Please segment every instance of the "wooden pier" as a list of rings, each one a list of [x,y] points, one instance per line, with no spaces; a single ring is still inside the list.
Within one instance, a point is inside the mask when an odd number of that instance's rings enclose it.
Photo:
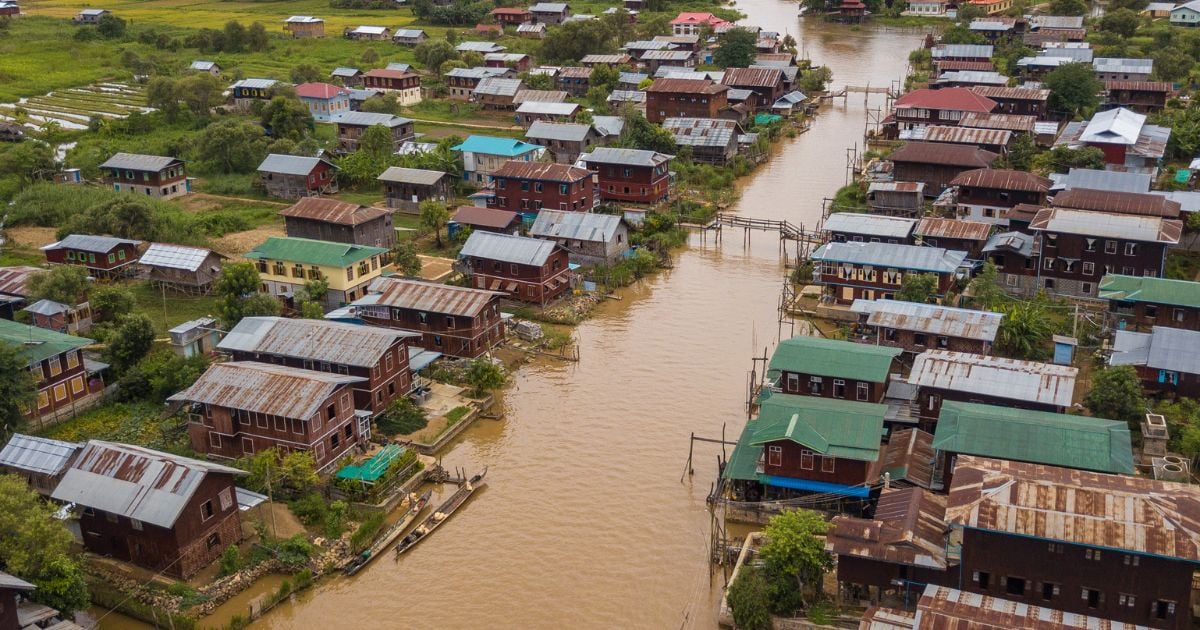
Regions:
[[[701,229],[706,240],[709,232],[715,233],[715,240],[719,245],[723,240],[723,234],[726,228],[743,229],[743,245],[749,247],[750,234],[754,231],[778,232],[780,254],[786,264],[789,264],[788,241],[795,244],[795,261],[807,259],[811,249],[820,246],[825,241],[819,229],[815,230],[808,229],[802,224],[798,226],[786,220],[762,219],[727,213],[720,213],[707,225],[690,226]]]

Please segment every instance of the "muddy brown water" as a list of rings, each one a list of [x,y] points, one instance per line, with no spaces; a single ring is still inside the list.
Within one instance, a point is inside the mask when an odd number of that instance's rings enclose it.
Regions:
[[[720,247],[695,235],[673,268],[625,291],[577,328],[580,363],[535,362],[518,371],[506,396],[503,421],[481,420],[444,454],[444,464],[474,471],[488,465],[487,486],[441,529],[398,562],[387,554],[354,578],[328,580],[259,620],[254,628],[714,628],[721,592],[720,576],[710,582],[706,549],[710,518],[704,501],[715,476],[719,445],[696,445],[694,474],[682,484],[690,431],[702,436],[736,438],[745,421],[744,401],[751,356],[773,347],[779,336],[776,311],[783,274],[776,235],[755,232],[745,248],[740,231],[728,230]],[[822,200],[845,182],[845,148],[861,141],[866,109],[862,93],[826,106],[809,132],[789,141],[744,184],[737,212],[758,218],[784,219],[811,227],[819,220]],[[908,52],[920,44],[920,33],[867,28],[861,30],[797,19],[795,3],[761,0],[737,5],[754,25],[793,34],[812,61],[832,67],[836,89],[846,84],[884,86],[903,76]],[[129,621],[109,616],[103,628],[131,628]],[[236,611],[223,609],[203,625],[218,624]],[[868,107],[882,107],[885,97],[872,94]]]

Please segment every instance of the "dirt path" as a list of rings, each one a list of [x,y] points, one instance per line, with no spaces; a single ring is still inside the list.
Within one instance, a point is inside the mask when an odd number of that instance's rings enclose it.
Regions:
[[[284,207],[292,205],[286,202],[270,201],[266,200],[237,197],[218,195],[209,193],[193,192],[183,199],[193,198],[198,200],[209,199],[216,201],[234,201],[252,204],[259,204],[271,206]]]
[[[405,116],[416,122],[421,122],[429,124],[444,126],[452,126],[482,129],[515,130],[522,130],[522,127],[515,125],[508,126],[494,125],[485,125],[468,123],[444,121],[432,120],[416,118]]]

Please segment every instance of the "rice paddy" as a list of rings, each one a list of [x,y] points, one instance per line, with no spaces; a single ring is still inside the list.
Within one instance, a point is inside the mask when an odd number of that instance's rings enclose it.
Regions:
[[[148,112],[153,110],[146,106],[145,88],[138,85],[105,82],[81,88],[72,88],[51,92],[45,95],[19,99],[16,103],[0,103],[0,120],[16,121],[32,128],[42,128],[47,123],[52,122],[65,129],[85,129],[91,117],[112,118],[122,118],[133,112]]]

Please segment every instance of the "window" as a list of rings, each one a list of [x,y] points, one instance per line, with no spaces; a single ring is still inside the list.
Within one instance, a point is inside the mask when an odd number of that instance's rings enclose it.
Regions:
[[[1144,305],[1144,313],[1145,317],[1150,318],[1157,318],[1157,305]]]
[[[243,436],[241,440],[242,450],[244,454],[254,454],[254,443],[252,438]]]
[[[1042,599],[1048,601],[1052,600],[1060,594],[1060,584],[1046,582],[1042,584]]]
[[[1105,254],[1116,254],[1118,245],[1117,241],[1107,240],[1105,242]]]
[[[109,253],[107,256],[107,262],[111,264],[116,262],[114,253]]]
[[[48,360],[50,371],[51,376],[56,376],[62,371],[60,361],[58,357],[54,356]]]
[[[218,532],[215,532],[206,538],[206,547],[210,550],[220,545],[220,536]]]
[[[925,346],[927,342],[927,338],[926,334],[922,333],[914,333],[914,344],[920,346]]]
[[[351,424],[347,424],[344,428],[344,437],[348,440],[353,438],[353,430]]]
[[[787,376],[786,391],[791,392],[795,392],[799,390],[799,375],[794,373],[788,373]]]
[[[1097,239],[1093,238],[1085,238],[1085,251],[1092,252],[1096,252],[1096,245]]]
[[[869,398],[869,384],[865,382],[859,382],[857,385],[857,393],[856,398],[860,401],[867,401]]]
[[[143,526],[141,521],[136,519],[130,518],[130,525],[132,530],[139,531],[143,531]]]
[[[84,391],[84,387],[83,378],[79,376],[75,376],[70,382],[71,386],[71,393],[76,395],[80,394]]]
[[[836,458],[823,456],[821,458],[821,471],[824,473],[835,473],[835,464]]]
[[[1048,247],[1057,247],[1057,235],[1046,233],[1045,236],[1045,245]]]
[[[1053,270],[1054,266],[1055,258],[1043,258],[1043,268],[1046,270]]]
[[[1083,274],[1089,276],[1094,275],[1095,267],[1094,263],[1090,262],[1083,262],[1082,266],[1082,270]]]
[[[210,447],[220,449],[221,447],[221,438],[220,434],[213,432],[209,432],[209,439]]]
[[[1186,317],[1186,311],[1183,309],[1175,308],[1173,310],[1172,317],[1173,321],[1178,322],[1183,322]]]
[[[809,386],[810,394],[815,395],[821,395],[823,392],[823,379],[818,376],[811,376]]]
[[[448,316],[445,318],[446,322],[446,329],[455,329],[455,320],[453,316]],[[389,368],[390,370],[390,353],[388,357]]]
[[[1089,560],[1100,561],[1102,556],[1101,550],[1097,549],[1086,549],[1085,552],[1085,558]]]
[[[841,379],[835,379],[833,382],[833,397],[838,398],[845,398],[845,381]]]
[[[202,521],[206,521],[214,516],[214,509],[213,505],[212,500],[208,500],[202,504],[200,509],[201,513]]]
[[[330,437],[331,450],[336,450],[338,447],[340,442],[338,432],[333,432]]]
[[[1101,592],[1097,590],[1084,587],[1081,590],[1081,599],[1086,600],[1088,608],[1098,608],[1102,600]]]
[[[778,446],[768,446],[768,465],[773,466],[782,466],[782,447]]]
[[[1122,275],[1135,275],[1135,268],[1128,266],[1122,266]]]
[[[987,590],[990,584],[990,574],[986,572],[974,571],[972,575],[972,581],[977,584],[979,588]]]
[[[1025,595],[1026,584],[1026,580],[1023,578],[1007,576],[1005,583],[1007,594],[1021,596]]]
[[[814,466],[814,452],[807,450],[803,450],[801,453],[801,468],[804,470],[813,470]]]
[[[1061,543],[1049,543],[1048,552],[1051,553],[1055,553],[1059,554],[1063,553],[1064,547]]]
[[[1118,600],[1118,606],[1124,606],[1130,608],[1134,608],[1136,601],[1136,597],[1131,594],[1120,593]]]
[[[264,414],[252,413],[255,419],[255,423],[258,428],[268,428],[268,417]]]
[[[336,409],[334,404],[330,404],[326,409],[327,417],[330,421],[334,420],[336,417]]]
[[[940,349],[947,349],[949,344],[948,341],[948,337],[944,336],[937,336],[937,347]]]
[[[1176,602],[1172,602],[1163,600],[1159,600],[1154,603],[1153,610],[1154,616],[1159,619],[1166,619],[1175,615]]]
[[[353,280],[354,278],[354,271],[353,267],[347,267],[346,270],[346,274],[347,280]]]
[[[228,487],[219,492],[219,500],[222,511],[226,511],[233,507],[232,490]]]
[[[1137,251],[1137,243],[1126,243],[1125,246],[1125,252],[1124,252],[1126,256],[1132,256],[1136,255]]]
[[[885,340],[890,341],[896,341],[896,329],[892,328],[884,328],[884,336]]]

